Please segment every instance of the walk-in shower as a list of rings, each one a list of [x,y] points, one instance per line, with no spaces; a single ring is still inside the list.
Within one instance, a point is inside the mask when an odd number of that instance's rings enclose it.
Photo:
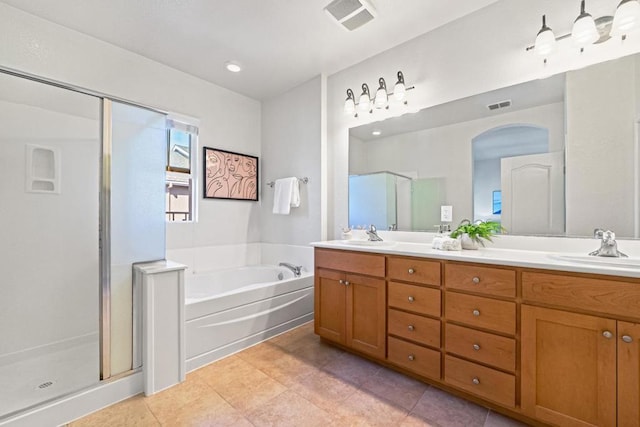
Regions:
[[[97,94],[9,72],[0,72],[0,261],[2,273],[0,287],[0,420],[47,401],[97,385],[101,380],[135,369],[134,328],[134,306],[131,276],[131,263],[164,258],[164,181],[166,140],[165,117],[162,113],[111,100]]]

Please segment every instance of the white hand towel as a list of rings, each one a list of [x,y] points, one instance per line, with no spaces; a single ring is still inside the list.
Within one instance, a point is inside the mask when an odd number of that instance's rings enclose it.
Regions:
[[[298,207],[300,203],[299,185],[297,177],[288,177],[290,178],[277,179],[275,182],[274,196],[273,213],[286,215],[290,214],[290,207]]]

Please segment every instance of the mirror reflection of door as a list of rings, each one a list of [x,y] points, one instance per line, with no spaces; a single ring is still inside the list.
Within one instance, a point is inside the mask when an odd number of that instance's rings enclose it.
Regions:
[[[517,234],[561,234],[564,230],[564,201],[557,197],[564,197],[563,151],[550,154],[549,133],[547,128],[526,124],[515,124],[491,129],[473,138],[472,143],[473,165],[473,220],[491,220],[501,222],[507,232]]]

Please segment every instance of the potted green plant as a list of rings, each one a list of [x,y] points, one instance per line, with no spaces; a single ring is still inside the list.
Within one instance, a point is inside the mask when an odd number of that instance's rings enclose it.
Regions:
[[[464,219],[459,225],[450,235],[450,237],[454,238],[460,237],[462,249],[478,249],[479,245],[485,246],[483,239],[488,241],[492,241],[491,237],[497,233],[503,231],[503,228],[500,223],[493,221],[478,221],[474,223],[467,219]]]

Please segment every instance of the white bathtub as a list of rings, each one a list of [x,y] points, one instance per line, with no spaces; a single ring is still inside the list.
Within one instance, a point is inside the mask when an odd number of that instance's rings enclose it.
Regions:
[[[217,271],[205,274],[187,275],[185,286],[186,312],[186,337],[187,371],[192,370],[264,340],[313,319],[313,274],[306,272],[296,278],[288,268],[262,265],[242,267]]]

